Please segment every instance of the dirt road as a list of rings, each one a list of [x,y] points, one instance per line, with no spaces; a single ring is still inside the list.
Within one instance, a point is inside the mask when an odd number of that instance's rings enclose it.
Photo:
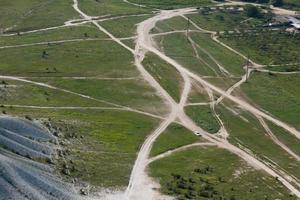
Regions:
[[[90,21],[113,40],[132,53],[135,59],[135,64],[137,68],[146,81],[153,87],[154,87],[170,107],[170,113],[166,119],[162,121],[158,128],[150,134],[140,149],[138,156],[133,168],[128,187],[124,195],[124,199],[128,199],[132,200],[139,199],[151,200],[158,199],[165,199],[151,188],[157,186],[147,175],[146,169],[152,145],[162,132],[177,118],[179,118],[183,125],[192,131],[196,131],[202,134],[202,136],[210,142],[237,155],[249,163],[254,168],[263,170],[280,181],[292,192],[297,196],[300,197],[300,192],[288,181],[292,181],[288,175],[279,174],[256,158],[245,151],[216,136],[210,134],[204,131],[199,127],[184,113],[183,108],[185,105],[191,88],[190,79],[191,78],[201,83],[206,88],[222,95],[226,98],[236,103],[246,110],[250,111],[252,113],[269,120],[300,138],[300,133],[292,127],[270,116],[241,100],[236,97],[232,96],[225,91],[207,82],[197,75],[191,72],[155,48],[155,45],[150,34],[151,29],[154,28],[155,24],[159,21],[186,14],[195,10],[189,8],[185,9],[180,9],[176,10],[162,11],[155,16],[144,21],[138,25],[137,30],[138,37],[137,38],[135,50],[132,49],[126,45],[124,43],[94,21]],[[173,99],[151,75],[145,69],[142,64],[146,52],[150,51],[155,54],[178,70],[184,81],[184,87],[179,105]],[[91,17],[82,12],[79,8],[77,0],[74,0],[74,9],[86,20],[91,20]]]
[[[288,125],[268,115],[248,104],[237,98],[232,96],[219,88],[207,82],[200,77],[186,69],[175,61],[165,55],[154,47],[155,45],[151,39],[150,30],[155,27],[156,22],[177,16],[183,15],[194,10],[192,9],[178,9],[180,10],[163,11],[158,15],[146,20],[138,25],[137,31],[138,33],[137,46],[140,52],[150,51],[173,66],[178,70],[185,81],[191,77],[199,82],[206,87],[220,94],[238,104],[245,109],[267,119],[288,130],[299,137],[299,132]],[[172,118],[174,113],[178,113],[177,117],[181,120],[182,124],[191,130],[199,132],[203,134],[204,138],[213,143],[236,154],[248,162],[249,164],[257,169],[262,169],[274,177],[279,177],[278,179],[295,194],[300,197],[300,192],[289,183],[289,177],[280,175],[263,163],[248,153],[234,146],[226,141],[211,135],[205,132],[199,127],[195,125],[193,121],[186,116],[183,112],[177,112],[181,105],[176,106],[172,105]],[[151,195],[143,196],[141,192],[145,189],[140,186],[131,183],[140,183],[144,176],[139,175],[146,172],[146,167],[138,164],[147,162],[147,157],[143,156],[144,160],[136,163],[135,165],[135,169],[132,173],[131,182],[127,190],[127,199],[138,199],[137,197],[141,198],[152,199]],[[151,149],[151,145],[147,145],[145,148],[141,148],[139,154],[148,155]],[[159,91],[162,89],[155,80],[148,77],[151,85],[155,87]],[[189,94],[183,93],[181,98],[185,98]],[[158,132],[155,132],[154,135],[157,136]],[[139,54],[135,56],[139,59]],[[167,93],[163,91],[160,93]],[[167,94],[165,97],[169,98]],[[147,185],[143,186],[147,188]]]
[[[251,154],[229,143],[226,139],[208,133],[196,125],[184,112],[184,106],[186,106],[188,97],[191,89],[191,79],[200,83],[208,91],[212,91],[221,95],[220,101],[224,98],[228,99],[237,104],[242,108],[254,114],[263,120],[268,120],[281,127],[300,139],[300,134],[297,130],[285,123],[269,115],[236,97],[230,94],[233,90],[245,81],[245,77],[239,82],[229,89],[225,91],[206,81],[201,77],[190,71],[162,52],[155,48],[155,44],[150,33],[157,22],[178,16],[183,16],[196,10],[192,8],[179,9],[175,10],[161,11],[154,16],[140,23],[137,28],[137,36],[135,49],[131,48],[122,42],[122,39],[116,37],[100,25],[94,17],[88,15],[80,10],[77,0],[73,0],[73,8],[82,16],[81,22],[75,24],[68,20],[65,25],[61,26],[31,31],[30,33],[41,31],[46,31],[68,26],[75,26],[84,23],[92,23],[101,31],[107,35],[110,39],[129,51],[134,57],[135,64],[142,76],[161,96],[169,107],[169,113],[167,117],[161,117],[162,122],[146,139],[139,152],[132,171],[128,187],[124,195],[122,195],[122,199],[139,200],[141,199],[146,200],[169,199],[151,188],[159,186],[148,176],[146,169],[149,162],[149,155],[153,144],[169,125],[179,119],[182,125],[194,132],[200,133],[209,143],[232,152],[249,163],[249,165],[257,169],[263,170],[280,181],[293,193],[300,198],[300,192],[290,183],[296,181],[288,175],[280,171],[276,171],[265,163],[259,160]],[[166,90],[160,85],[144,67],[142,63],[147,52],[152,52],[171,65],[178,71],[182,78],[184,86],[181,96],[180,102],[176,103]],[[0,76],[1,79],[15,80],[53,89],[61,91],[97,101],[116,107],[116,109],[131,111],[151,116],[151,114],[116,104],[104,101],[88,96],[59,88],[46,84],[32,81],[21,78],[8,76]],[[201,28],[191,21],[192,25],[196,27],[199,31],[212,33],[214,40],[234,52],[245,58],[247,58],[237,51],[219,41],[213,32],[207,31]],[[230,74],[220,65],[218,65],[225,74]],[[262,66],[253,62],[256,68]],[[76,109],[72,107],[64,107],[67,109]],[[277,143],[288,151],[289,149]],[[137,4],[132,4],[135,6],[141,6]],[[131,3],[125,0],[123,2]]]

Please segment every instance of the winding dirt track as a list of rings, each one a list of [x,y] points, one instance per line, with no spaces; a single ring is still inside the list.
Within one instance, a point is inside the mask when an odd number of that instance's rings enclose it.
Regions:
[[[258,160],[253,156],[224,140],[210,134],[204,131],[193,122],[183,111],[184,106],[190,90],[190,77],[201,83],[204,86],[222,95],[250,112],[269,120],[285,129],[293,134],[298,138],[300,138],[300,134],[297,130],[282,122],[268,115],[248,104],[237,98],[232,96],[219,88],[207,82],[197,75],[189,71],[172,59],[168,57],[154,47],[154,43],[151,39],[150,30],[155,27],[156,22],[174,17],[183,15],[194,11],[194,9],[186,8],[188,9],[182,9],[166,11],[162,11],[155,16],[144,21],[138,25],[137,31],[138,35],[135,50],[132,49],[110,33],[96,22],[92,21],[98,28],[109,36],[113,40],[122,46],[133,54],[135,59],[135,63],[138,69],[147,82],[158,91],[168,104],[171,109],[169,116],[163,121],[155,131],[151,133],[142,146],[139,152],[137,159],[133,168],[128,187],[124,195],[124,199],[128,199],[132,200],[137,199],[161,199],[164,197],[158,197],[156,192],[151,188],[156,185],[151,180],[146,173],[146,169],[150,151],[153,144],[160,134],[178,117],[184,126],[193,131],[200,132],[204,138],[218,146],[227,150],[239,156],[246,161],[252,166],[257,169],[262,169],[272,176],[277,178],[292,192],[297,196],[300,197],[300,192],[288,181],[292,181],[289,176],[279,174],[265,164]],[[178,105],[161,86],[145,69],[142,64],[146,52],[150,51],[176,68],[181,75],[184,81],[184,89],[182,93],[180,102]],[[74,8],[85,20],[91,20],[91,17],[82,12],[79,8],[77,0],[74,0]]]
[[[155,54],[173,66],[178,70],[185,81],[187,76],[196,80],[206,87],[220,94],[238,104],[245,109],[269,120],[289,131],[299,138],[299,132],[295,129],[284,123],[264,113],[259,110],[235,97],[234,97],[217,87],[207,82],[200,77],[186,69],[175,61],[168,57],[158,50],[154,48],[154,44],[149,33],[151,29],[155,26],[156,22],[191,12],[194,9],[178,9],[180,10],[167,11],[163,11],[159,14],[139,24],[137,31],[138,35],[136,50],[139,50],[135,53],[149,51]],[[222,140],[205,132],[199,127],[198,127],[185,115],[180,106],[174,107],[174,104],[171,104],[172,109],[172,113],[165,124],[170,122],[174,117],[174,112],[178,114],[177,116],[186,127],[193,131],[199,132],[203,134],[204,138],[220,147],[224,148],[238,155],[249,163],[249,164],[258,169],[262,169],[274,177],[279,177],[279,180],[288,188],[300,198],[300,192],[288,182],[291,181],[288,176],[282,176],[277,173],[259,160],[224,140]],[[141,180],[145,179],[146,167],[144,165],[147,161],[146,155],[149,155],[151,148],[151,143],[153,144],[157,135],[163,130],[159,127],[149,138],[145,143],[146,145],[141,148],[138,158],[138,162],[136,162],[131,176],[130,183],[127,189],[126,196],[129,199],[155,199],[155,197],[148,194],[146,196],[142,194],[146,187]],[[151,78],[147,77],[148,80],[152,80],[150,84],[163,94],[167,93],[159,86],[157,86],[157,82]],[[182,98],[187,98],[188,94],[183,92]],[[169,100],[169,95],[162,95],[165,99]],[[135,54],[135,58],[140,60],[140,55]]]
[[[197,143],[195,143],[187,145],[177,148],[173,150],[168,151],[164,153],[158,155],[149,159],[148,161],[148,165],[149,164],[153,162],[163,158],[169,156],[174,153],[186,150],[193,147],[202,146],[217,146],[214,143],[206,142],[199,143],[201,142]]]
[[[279,140],[277,138],[273,133],[267,124],[261,117],[257,117],[259,121],[268,134],[274,142],[276,144],[286,151],[288,153],[293,157],[299,162],[300,162],[300,157],[295,153],[287,146]]]
[[[136,161],[133,168],[128,187],[122,199],[139,200],[150,200],[165,199],[160,194],[151,188],[157,186],[148,176],[146,170],[149,159],[149,155],[153,144],[162,132],[172,123],[179,119],[182,125],[194,132],[199,132],[204,139],[217,146],[225,149],[237,155],[248,163],[253,167],[257,169],[263,170],[280,181],[293,193],[300,198],[300,192],[289,182],[295,182],[291,177],[283,173],[278,172],[247,152],[231,144],[226,140],[210,134],[200,128],[185,114],[183,109],[186,104],[191,88],[191,78],[200,83],[206,89],[215,92],[237,104],[242,108],[250,112],[259,117],[270,121],[286,130],[300,139],[300,134],[297,130],[285,123],[263,112],[238,98],[231,95],[231,91],[225,91],[209,83],[194,73],[185,68],[174,60],[167,56],[162,52],[155,48],[155,45],[150,34],[151,29],[154,28],[157,22],[177,16],[183,16],[196,10],[191,8],[163,11],[139,24],[137,28],[137,37],[135,50],[131,48],[122,42],[120,38],[117,38],[108,31],[98,24],[94,17],[89,16],[80,10],[78,4],[78,0],[73,0],[73,7],[81,16],[85,23],[91,23],[117,43],[132,53],[134,57],[136,66],[145,80],[154,88],[157,90],[170,108],[170,114],[165,118],[163,118],[161,124],[151,133],[142,146],[140,150]],[[151,52],[155,54],[165,61],[172,65],[179,72],[183,79],[184,87],[181,96],[180,102],[176,103],[172,97],[168,93],[145,69],[142,63],[147,52]],[[95,100],[122,109],[149,115],[149,114],[126,107],[103,101],[84,95],[55,87],[46,84],[15,77],[4,76],[0,76],[3,79],[15,80],[29,83],[77,95],[86,98]],[[244,57],[243,55],[213,37],[214,40],[229,49]],[[194,22],[191,22],[199,31],[206,31],[197,26]],[[43,30],[50,30],[71,25],[67,25],[45,29]],[[261,67],[257,63],[256,67]],[[125,0],[123,2],[131,3]],[[41,30],[31,31],[36,32]]]
[[[113,103],[103,100],[98,99],[90,96],[75,92],[61,88],[56,87],[48,84],[34,81],[25,79],[23,78],[11,76],[1,76],[0,74],[0,79],[7,80],[12,80],[27,83],[55,90],[60,91],[77,96],[87,99],[96,101],[102,103],[112,106],[116,106],[115,107],[125,111],[133,112],[145,115],[156,118],[164,118],[154,114],[132,108],[125,106]],[[25,108],[27,107],[23,105],[24,109]]]
[[[78,39],[62,40],[56,41],[42,42],[27,44],[16,45],[2,46],[0,48],[1,49],[15,48],[26,47],[42,45],[60,44],[67,43],[75,42],[92,41],[108,41],[112,39],[108,39],[102,38],[104,39],[96,38],[87,38],[85,39]]]

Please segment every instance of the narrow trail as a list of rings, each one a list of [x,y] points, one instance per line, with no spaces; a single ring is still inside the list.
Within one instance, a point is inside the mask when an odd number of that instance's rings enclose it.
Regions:
[[[94,22],[93,17],[89,16],[83,12],[79,9],[78,2],[77,0],[73,0],[73,8],[86,20],[90,22],[96,26],[99,30],[103,32],[107,35],[113,40],[123,47],[129,51],[133,54],[134,54],[134,50],[129,47],[123,43],[122,43],[120,39],[119,39],[114,36],[109,32],[101,26],[95,21]]]
[[[189,103],[185,105],[187,106],[200,106],[211,105],[211,102],[200,102],[198,103]]]
[[[59,26],[50,27],[46,28],[40,29],[28,31],[15,33],[5,34],[1,34],[0,37],[7,37],[19,35],[29,34],[34,33],[47,31],[52,30],[63,28],[71,26],[74,26],[72,25],[61,25]]]
[[[270,121],[293,134],[300,140],[300,134],[296,129],[281,121],[270,116],[236,97],[232,96],[231,92],[225,91],[209,83],[202,78],[185,68],[155,48],[150,32],[157,22],[177,16],[181,16],[185,17],[184,15],[196,10],[191,8],[163,11],[152,17],[140,23],[137,28],[138,36],[136,40],[136,47],[133,49],[123,43],[121,39],[117,38],[104,28],[98,24],[93,17],[86,14],[79,9],[77,0],[73,0],[73,8],[80,14],[84,21],[81,23],[92,23],[100,30],[121,46],[133,54],[136,66],[145,80],[161,95],[170,109],[169,115],[165,118],[163,118],[161,123],[146,139],[139,152],[132,171],[128,187],[122,199],[135,200],[150,200],[163,199],[158,192],[151,189],[158,186],[150,178],[147,173],[146,169],[149,162],[149,155],[153,144],[160,134],[172,123],[179,119],[182,125],[194,132],[200,133],[209,143],[225,149],[235,154],[246,161],[250,165],[256,169],[260,169],[275,177],[293,193],[300,198],[300,191],[295,188],[290,182],[294,181],[288,175],[277,172],[251,154],[231,144],[226,140],[214,135],[208,133],[196,125],[184,112],[184,107],[187,103],[187,99],[191,89],[191,79],[193,79],[201,84],[206,89],[217,93],[237,104],[241,107],[257,116]],[[182,92],[180,102],[176,103],[174,100],[151,75],[142,64],[144,57],[147,52],[152,52],[171,65],[179,72],[183,79],[184,88]],[[61,91],[97,101],[113,106],[119,109],[145,114],[150,116],[151,114],[101,100],[88,96],[52,86],[47,84],[31,81],[20,78],[8,76],[0,76],[3,79],[14,80],[28,83]],[[191,22],[198,30],[209,33],[213,33],[202,29],[193,22]],[[225,46],[243,57],[243,55],[228,46]],[[225,45],[212,35],[214,40],[224,46]],[[53,29],[68,26],[72,26],[70,24],[58,27],[52,27]],[[257,65],[253,62],[256,67],[262,66],[257,64]],[[42,30],[51,30],[51,28]]]
[[[189,40],[191,44],[196,57],[200,63],[204,63],[206,67],[207,66],[216,76],[217,77],[219,77],[219,75],[215,69],[208,64],[205,60],[201,58],[198,52],[197,46],[195,42],[194,41],[191,37],[188,37],[188,41]]]
[[[206,90],[211,102],[210,105],[211,110],[213,115],[218,122],[218,123],[220,127],[220,128],[216,134],[217,135],[226,140],[227,140],[228,136],[229,138],[229,133],[227,131],[223,121],[222,120],[217,113],[215,109],[215,108],[217,104],[216,100],[215,102],[214,99],[214,95],[212,91],[208,88],[205,88],[205,90]]]
[[[102,103],[122,109],[127,111],[141,114],[156,118],[160,117],[154,114],[143,111],[138,110],[125,106],[113,103],[95,98],[90,96],[64,89],[60,88],[47,84],[29,80],[17,77],[9,76],[1,76],[0,74],[0,79],[18,81],[35,85],[55,90],[60,91],[77,96],[87,99],[96,101]],[[161,118],[163,118],[162,116]]]
[[[111,41],[111,39],[107,38],[86,38],[84,39],[75,39],[65,40],[53,41],[41,42],[26,44],[14,45],[4,46],[0,46],[0,49],[19,48],[22,47],[29,47],[33,46],[48,45],[58,44],[69,43],[76,42],[93,41]]]
[[[293,127],[279,120],[274,118],[245,102],[238,98],[226,93],[226,92],[210,83],[200,77],[199,76],[183,67],[174,60],[168,57],[164,54],[155,48],[151,45],[151,40],[149,40],[150,36],[146,37],[149,39],[146,39],[144,35],[147,35],[153,27],[153,23],[157,21],[155,20],[162,20],[165,18],[174,16],[177,13],[174,14],[175,11],[168,11],[171,13],[165,14],[166,11],[161,13],[162,17],[161,19],[157,19],[158,15],[145,21],[141,24],[149,22],[148,23],[150,24],[146,24],[150,27],[144,26],[144,30],[140,30],[144,34],[141,36],[139,36],[139,40],[143,40],[142,44],[144,48],[160,57],[168,63],[174,66],[180,73],[184,73],[186,74],[206,87],[207,87],[219,94],[222,95],[233,102],[237,104],[243,108],[272,122],[283,128],[300,139],[300,132],[298,131]],[[181,12],[185,13],[188,13],[191,9],[186,9]]]
[[[192,25],[197,29],[202,32],[205,33],[211,34],[211,36],[212,40],[213,40],[219,44],[223,46],[233,52],[246,60],[250,60],[248,61],[253,64],[253,66],[259,67],[263,67],[264,66],[257,63],[252,60],[251,61],[248,57],[237,51],[231,47],[227,45],[219,40],[218,39],[217,32],[213,31],[206,30],[200,27],[192,20],[188,18],[184,15],[181,15],[184,19],[189,20]]]
[[[186,33],[186,30],[175,30],[173,31],[164,32],[158,33],[153,33],[152,32],[151,37],[164,36],[172,34],[181,33]],[[199,32],[201,33],[203,31],[195,30],[189,30],[189,32],[196,32],[200,33]]]
[[[88,76],[75,76],[77,77],[72,76],[68,77],[69,76],[46,76],[48,77],[43,77],[43,79],[54,79],[58,78],[63,79],[80,80],[115,80],[120,81],[125,80],[136,80],[142,78],[138,76],[134,77],[106,77]],[[29,79],[40,78],[42,77],[34,76],[15,76],[16,78],[25,79]]]
[[[175,153],[179,152],[184,151],[190,148],[200,146],[217,146],[213,143],[209,142],[197,142],[199,143],[195,143],[191,144],[176,148],[177,149],[170,150],[164,153],[158,155],[154,157],[152,157],[149,159],[147,164],[149,165],[151,163],[158,160],[169,156]]]
[[[71,94],[82,97],[88,99],[93,100],[98,102],[107,104],[112,106],[121,107],[119,108],[124,108],[123,106],[109,102],[102,100],[97,99],[89,96],[74,92],[64,89],[60,88],[44,83],[33,81],[17,77],[11,76],[0,76],[0,79],[9,80],[11,80],[18,81],[35,85],[47,88],[52,89],[59,91],[60,91]]]
[[[120,19],[130,17],[140,17],[150,15],[152,14],[144,13],[146,14],[135,14],[116,16],[106,16],[108,15],[102,16],[89,16],[88,20],[87,18],[75,19],[67,21],[62,25],[44,28],[34,30],[17,32],[4,34],[0,34],[0,37],[5,37],[18,36],[35,33],[42,32],[64,28],[70,27],[83,26],[88,23],[95,22],[102,22],[112,20]]]
[[[252,112],[258,113],[269,119],[276,122],[287,129],[294,131],[295,134],[300,134],[294,129],[293,129],[284,123],[271,117],[242,101],[233,96],[229,95],[224,91],[207,82],[193,73],[187,70],[175,61],[168,57],[158,50],[153,47],[154,45],[149,34],[151,29],[155,26],[156,22],[162,20],[187,13],[191,11],[191,9],[178,9],[180,10],[167,11],[163,11],[159,14],[143,22],[138,25],[138,35],[137,46],[141,47],[145,50],[147,50],[159,56],[159,57],[175,67],[179,71],[182,76],[189,76],[196,80],[206,87],[223,95],[227,98],[239,104],[243,107]],[[209,141],[214,143],[218,146],[226,149],[234,153],[242,158],[248,162],[252,166],[258,169],[262,169],[274,177],[279,177],[278,179],[288,188],[295,194],[300,197],[300,192],[292,185],[286,180],[289,180],[288,177],[280,175],[263,163],[255,158],[255,157],[229,143],[228,142],[210,134],[205,132],[199,127],[194,124],[184,113],[180,113],[178,116],[184,126],[191,130],[199,132],[204,135],[202,136]],[[138,194],[141,190],[138,190],[141,188],[128,187],[129,191],[134,194]],[[141,178],[135,174],[142,173],[142,169],[140,167],[140,171],[133,171],[132,176]],[[151,147],[149,146],[147,151],[150,152]],[[142,151],[143,155],[146,151]],[[144,167],[144,174],[146,170]]]
[[[174,60],[168,57],[164,54],[156,49],[151,44],[152,41],[148,39],[149,40],[145,40],[145,49],[147,49],[153,53],[158,55],[164,60],[175,67],[179,71],[188,75],[195,80],[200,83],[204,86],[209,88],[219,94],[237,104],[243,108],[254,114],[262,117],[270,121],[286,130],[295,136],[300,140],[300,132],[293,127],[263,112],[238,98],[231,95],[219,88],[208,82],[199,76],[185,68],[179,64]],[[198,30],[212,34],[212,39],[223,46],[235,53],[239,55],[252,64],[254,68],[260,68],[264,66],[259,64],[258,64],[248,58],[239,52],[230,47],[217,39],[215,32],[204,30],[191,20],[189,20],[191,24],[197,28]],[[192,11],[189,7],[188,9],[180,9],[184,11],[178,15],[188,19],[185,15]],[[163,20],[163,18],[159,20],[157,21]],[[148,33],[145,30],[144,33]],[[149,35],[150,30],[148,30]],[[175,12],[177,11],[179,10],[175,10]],[[154,17],[150,19],[154,19]]]
[[[190,37],[189,36],[189,41],[190,41],[192,45],[196,52],[198,50],[194,48],[198,48],[208,56],[218,67],[221,72],[226,76],[233,77],[233,75],[220,64],[209,52],[204,49],[198,44]],[[198,56],[199,58],[199,55]]]
[[[248,77],[250,77],[250,75],[252,71],[252,69],[250,69],[247,74],[247,71],[245,75],[243,75],[241,80],[237,82],[232,86],[228,89],[227,89],[226,93],[227,95],[231,95],[233,91],[237,88],[239,88],[242,84],[246,82]],[[216,105],[218,105],[225,97],[226,96],[222,95],[216,100]]]
[[[279,140],[278,139],[273,133],[267,124],[264,120],[263,118],[256,116],[260,123],[263,127],[274,143],[281,147],[284,150],[295,159],[300,162],[300,157],[295,153],[287,146],[284,144]]]
[[[256,68],[261,68],[265,66],[260,64],[259,64],[250,59],[246,56],[239,52],[233,48],[227,45],[219,40],[217,35],[215,34],[217,33],[212,33],[211,37],[212,39],[213,40],[219,44],[223,46],[231,51],[235,53],[246,60],[250,60],[248,61],[254,65],[252,66],[258,67]]]
[[[126,109],[114,107],[89,107],[71,106],[41,106],[27,105],[9,104],[4,104],[3,106],[8,108],[10,107],[17,108],[21,108],[38,109],[45,109],[62,110],[124,110]]]
[[[127,0],[124,0],[122,1],[131,5],[139,7],[146,8],[146,6],[144,5],[139,4],[135,3],[133,3]]]
[[[201,132],[204,138],[220,147],[226,149],[239,156],[249,163],[249,164],[257,169],[262,169],[274,177],[278,177],[278,180],[282,182],[285,186],[297,196],[300,197],[300,193],[294,186],[289,183],[288,177],[280,175],[253,156],[224,140],[203,131],[200,127],[196,126],[192,120],[186,116],[183,111],[189,91],[190,86],[190,77],[201,83],[204,86],[222,95],[243,107],[244,108],[274,122],[280,126],[296,135],[300,135],[299,132],[288,125],[264,113],[248,104],[218,88],[202,79],[195,74],[187,70],[176,62],[153,47],[153,42],[149,33],[151,29],[155,26],[156,22],[162,20],[186,14],[194,10],[195,9],[178,9],[180,10],[162,11],[159,14],[140,23],[137,28],[138,36],[135,50],[132,49],[95,22],[91,22],[94,24],[102,31],[115,41],[133,54],[135,58],[135,63],[142,75],[162,96],[171,108],[171,111],[169,115],[160,125],[155,131],[151,133],[142,146],[140,150],[136,161],[133,168],[128,187],[123,198],[132,200],[137,199],[155,199],[157,194],[152,188],[154,186],[153,182],[149,182],[149,178],[146,172],[147,163],[152,144],[161,133],[178,117],[184,126],[193,131]],[[150,74],[143,67],[142,62],[147,51],[149,51],[159,56],[159,57],[175,67],[184,79],[185,88],[182,95],[180,103],[176,104],[170,96]],[[74,8],[81,16],[89,21],[91,17],[82,12],[78,7],[78,1],[74,0]]]

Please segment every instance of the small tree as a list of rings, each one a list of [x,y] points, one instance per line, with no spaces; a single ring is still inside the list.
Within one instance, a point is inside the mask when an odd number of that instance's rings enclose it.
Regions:
[[[273,6],[279,7],[283,6],[284,2],[283,4],[283,0],[272,0],[271,3]]]
[[[47,58],[48,54],[45,50],[42,52],[42,58]]]
[[[246,15],[249,17],[257,18],[261,16],[260,13],[259,9],[255,6],[251,5],[246,5],[245,8]]]

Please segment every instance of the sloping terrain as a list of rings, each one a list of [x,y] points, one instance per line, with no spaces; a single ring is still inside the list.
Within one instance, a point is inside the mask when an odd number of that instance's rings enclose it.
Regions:
[[[55,142],[56,140],[47,129],[30,121],[21,119],[1,116],[0,119],[0,167],[1,171],[0,176],[0,199],[76,199],[76,192],[71,186],[63,182],[55,175],[53,167],[52,167],[37,160],[51,161],[52,157],[55,156],[55,146],[49,142]]]
[[[285,26],[272,29],[265,26],[280,8],[251,6],[261,15],[249,17],[248,7],[241,2],[218,3],[205,0],[171,1],[143,0],[94,0],[52,1],[27,0],[23,2],[0,2],[0,29],[0,131],[0,194],[5,199],[74,199],[78,198],[120,200],[215,199],[300,199],[300,167],[299,142],[300,136],[298,119],[299,101],[298,95],[299,72],[296,54],[299,50],[298,35],[286,33]],[[280,9],[281,13],[292,13],[292,11]]]

